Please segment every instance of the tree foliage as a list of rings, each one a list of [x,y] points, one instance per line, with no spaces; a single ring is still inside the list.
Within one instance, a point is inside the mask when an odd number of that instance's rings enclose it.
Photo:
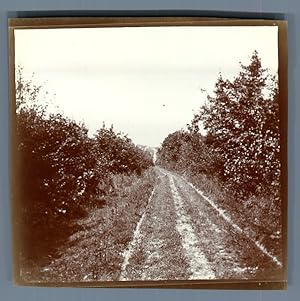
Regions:
[[[165,139],[159,152],[160,156],[160,162],[167,167],[176,168],[180,171],[188,169],[194,171],[216,176],[242,195],[246,196],[252,194],[272,193],[272,191],[279,191],[280,160],[278,89],[277,78],[269,73],[266,69],[262,68],[261,61],[256,50],[252,56],[249,66],[240,64],[241,70],[237,76],[232,80],[225,79],[220,75],[215,85],[214,95],[208,95],[206,102],[195,115],[187,131],[176,132]],[[204,137],[200,134],[200,122],[203,126],[206,133]]]
[[[261,61],[258,56],[257,52],[254,52],[249,66],[241,65],[241,70],[239,74],[233,81],[225,80],[220,76],[216,83],[214,96],[208,96],[207,102],[201,109],[199,115],[194,116],[196,120],[201,120],[207,133],[207,140],[216,153],[220,154],[223,159],[223,168],[222,172],[223,176],[234,188],[241,189],[243,193],[259,193],[266,190],[271,190],[278,189],[280,168],[279,121],[278,90],[276,78],[268,74],[267,70],[262,68]]]
[[[150,155],[139,148],[125,135],[125,136],[120,133],[115,133],[113,127],[108,130],[105,126],[97,131],[95,138],[95,151],[99,159],[97,163],[104,172],[121,173],[129,174],[133,172],[139,174],[148,167],[152,164]]]
[[[140,174],[153,164],[150,157],[132,143],[128,137],[114,132],[113,128],[107,129],[103,126],[92,139],[88,135],[88,131],[84,124],[79,124],[60,113],[50,113],[47,108],[49,96],[44,92],[43,88],[34,84],[33,80],[24,79],[22,69],[17,69],[16,76],[16,127],[17,139],[16,158],[19,162],[17,166],[18,188],[22,213],[22,219],[28,242],[32,244],[35,239],[57,239],[58,233],[63,233],[73,219],[84,215],[88,207],[103,203],[103,197],[112,191],[112,176],[119,173],[134,174]]]

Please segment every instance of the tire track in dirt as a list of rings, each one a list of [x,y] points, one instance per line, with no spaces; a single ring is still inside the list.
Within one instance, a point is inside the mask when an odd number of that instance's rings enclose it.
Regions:
[[[128,246],[128,252],[130,256],[124,254],[124,260],[121,269],[122,271],[119,277],[120,281],[157,280],[168,280],[189,279],[190,274],[189,267],[185,257],[181,242],[181,237],[176,228],[176,214],[168,177],[162,174],[158,171],[158,180],[151,201],[149,201],[147,208],[139,225],[138,230],[134,239]]]
[[[189,263],[189,270],[190,274],[189,279],[215,279],[215,274],[211,268],[210,264],[204,254],[201,250],[199,246],[200,244],[196,235],[194,231],[190,217],[185,213],[183,201],[179,195],[172,176],[168,175],[170,183],[172,193],[175,205],[176,215],[177,215],[176,228],[181,236],[182,240],[182,244],[185,255]]]
[[[134,232],[133,238],[129,245],[129,247],[124,251],[123,256],[124,257],[123,262],[121,268],[121,272],[119,278],[120,281],[122,281],[126,280],[126,269],[129,262],[130,257],[131,257],[135,247],[140,243],[141,237],[141,233],[140,229],[143,222],[145,218],[146,212],[147,209],[150,204],[151,200],[152,200],[155,189],[155,187],[152,191],[148,201],[148,204],[145,210],[145,211],[137,224],[136,228]]]

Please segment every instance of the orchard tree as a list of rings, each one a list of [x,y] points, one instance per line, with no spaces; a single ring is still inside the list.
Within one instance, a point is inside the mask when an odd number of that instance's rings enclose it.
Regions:
[[[22,69],[17,69],[16,76],[16,108],[15,123],[16,127],[15,146],[15,174],[17,186],[19,211],[21,224],[19,226],[23,234],[22,251],[25,257],[38,256],[42,252],[40,248],[43,244],[47,250],[50,245],[54,247],[59,238],[66,236],[71,229],[71,220],[84,215],[86,207],[97,198],[98,186],[97,172],[95,168],[96,158],[92,150],[93,141],[88,137],[86,127],[58,113],[51,114],[47,108],[47,94],[42,87],[35,85],[32,79],[28,80],[24,78]],[[43,241],[35,247],[32,246],[36,240]]]
[[[153,165],[152,162],[151,156],[141,149],[136,146],[132,141],[132,140],[125,135],[115,132],[112,125],[109,129],[104,126],[98,130],[95,136],[94,148],[97,155],[97,163],[98,167],[104,175],[107,174],[115,174],[119,173],[128,174],[134,173],[141,174],[143,170],[144,170]]]
[[[279,120],[278,87],[276,77],[270,75],[266,69],[262,68],[261,61],[256,51],[254,51],[249,66],[241,65],[241,71],[233,81],[223,79],[221,75],[216,82],[214,96],[207,96],[207,102],[195,116],[192,122],[192,129],[197,129],[198,121],[202,122],[207,133],[206,141],[222,159],[222,177],[245,195],[271,191],[279,187],[280,164],[279,157],[280,152],[279,137]]]

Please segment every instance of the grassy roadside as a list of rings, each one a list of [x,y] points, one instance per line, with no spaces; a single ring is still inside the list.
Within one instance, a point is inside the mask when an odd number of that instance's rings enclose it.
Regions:
[[[212,264],[212,268],[215,273],[217,279],[248,279],[257,277],[262,278],[265,271],[276,269],[276,265],[260,250],[256,247],[254,243],[234,228],[225,219],[221,218],[216,210],[204,200],[199,203],[199,194],[183,180],[178,177],[176,184],[180,197],[188,201],[185,202],[185,210],[192,220],[194,228],[199,235],[202,249],[208,259]]]
[[[265,246],[268,251],[280,260],[282,256],[281,251],[282,236],[281,221],[281,210],[279,200],[272,196],[253,196],[246,199],[237,199],[232,192],[225,187],[221,182],[214,178],[202,174],[194,175],[186,173],[183,176],[197,188],[204,192],[205,195],[213,200],[219,208],[224,209],[236,224],[243,229],[247,236]]]
[[[58,251],[58,258],[52,260],[50,264],[42,267],[37,267],[29,273],[22,274],[26,281],[58,282],[87,281],[91,280],[95,281],[116,280],[123,260],[122,253],[131,239],[136,225],[143,213],[147,205],[151,193],[155,184],[155,170],[152,168],[145,171],[141,176],[133,175],[129,176],[119,175],[114,176],[113,180],[115,189],[111,194],[106,197],[103,207],[99,208],[89,208],[87,217],[78,220],[73,224],[74,228],[79,230],[72,234],[62,247]]]

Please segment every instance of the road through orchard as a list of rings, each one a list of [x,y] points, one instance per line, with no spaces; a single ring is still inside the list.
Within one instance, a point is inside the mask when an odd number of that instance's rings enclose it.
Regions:
[[[158,179],[157,184],[154,188],[145,211],[136,227],[133,237],[123,254],[124,258],[120,274],[119,280],[123,281],[146,280],[175,280],[184,279],[188,280],[203,279],[242,279],[248,279],[254,277],[266,265],[280,268],[281,263],[261,245],[247,237],[242,229],[231,220],[230,215],[222,210],[211,200],[204,195],[178,174],[156,167]]]

